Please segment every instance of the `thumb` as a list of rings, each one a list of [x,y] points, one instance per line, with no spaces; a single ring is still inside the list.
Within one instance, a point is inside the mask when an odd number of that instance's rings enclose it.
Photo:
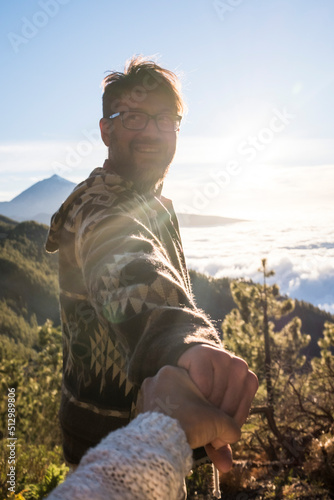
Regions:
[[[196,432],[192,427],[189,433],[187,428],[184,429],[191,448],[196,448],[211,443],[214,448],[220,448],[226,444],[235,442],[239,440],[241,435],[241,430],[233,418],[226,414],[220,409],[206,404],[205,407],[197,407],[196,421],[198,422]]]

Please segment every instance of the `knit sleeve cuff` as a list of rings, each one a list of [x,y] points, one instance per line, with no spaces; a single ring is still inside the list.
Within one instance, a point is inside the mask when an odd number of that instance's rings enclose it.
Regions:
[[[76,471],[50,495],[50,500],[62,499],[83,500],[112,498],[114,500],[159,500],[163,498],[184,499],[184,479],[192,467],[192,451],[186,439],[186,435],[177,420],[158,412],[148,412],[140,415],[125,427],[112,432],[94,448],[90,449],[82,459]]]

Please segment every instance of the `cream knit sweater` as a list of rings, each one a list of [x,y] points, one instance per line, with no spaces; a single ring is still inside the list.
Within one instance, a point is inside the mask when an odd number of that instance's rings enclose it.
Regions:
[[[111,433],[94,448],[90,449],[82,459],[76,471],[71,475],[49,495],[48,500],[160,500],[180,500],[185,498],[184,479],[191,469],[192,463],[192,452],[187,442],[185,434],[177,420],[157,412],[141,414],[125,427]]]

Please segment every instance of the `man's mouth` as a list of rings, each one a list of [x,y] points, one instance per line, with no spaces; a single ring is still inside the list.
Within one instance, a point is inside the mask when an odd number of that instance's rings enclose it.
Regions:
[[[150,154],[159,154],[161,151],[161,147],[160,145],[156,145],[141,143],[135,143],[133,147],[134,151],[141,153]]]

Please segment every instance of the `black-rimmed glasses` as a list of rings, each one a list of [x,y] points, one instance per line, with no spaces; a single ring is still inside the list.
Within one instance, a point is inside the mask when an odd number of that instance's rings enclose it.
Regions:
[[[119,116],[121,120],[122,124],[126,129],[133,130],[140,130],[145,129],[150,119],[154,119],[155,122],[159,130],[163,132],[174,132],[179,130],[180,125],[182,117],[178,115],[169,113],[160,113],[153,115],[140,111],[123,111],[112,114],[108,119],[113,119]]]

